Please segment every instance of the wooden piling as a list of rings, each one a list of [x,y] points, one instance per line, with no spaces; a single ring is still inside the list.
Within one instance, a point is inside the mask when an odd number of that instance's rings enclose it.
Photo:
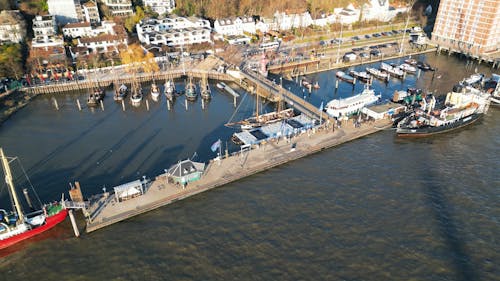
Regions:
[[[56,110],[59,110],[59,108],[57,100],[54,98],[53,99]]]
[[[79,99],[76,100],[77,106],[80,112],[82,110],[81,105]]]
[[[121,102],[122,106],[122,110],[125,111],[126,111],[125,104],[124,100],[122,98]]]
[[[78,237],[80,236],[79,230],[74,217],[73,210],[70,209],[68,212],[70,219],[74,232],[75,236]]]
[[[149,102],[146,98],[146,106],[148,112],[149,110]]]
[[[186,98],[185,100],[185,106],[186,112],[188,109],[188,102]]]
[[[100,100],[100,104],[102,111],[104,111],[104,107],[103,100]]]
[[[170,112],[171,109],[170,100],[167,99],[167,108]]]

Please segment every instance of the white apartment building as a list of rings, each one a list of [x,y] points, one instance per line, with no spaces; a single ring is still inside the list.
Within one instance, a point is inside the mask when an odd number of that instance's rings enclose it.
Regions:
[[[77,38],[78,42],[77,47],[83,48],[87,48],[87,53],[93,52],[102,53],[113,51],[118,52],[121,47],[126,47],[128,44],[126,36],[120,35],[102,34],[94,37],[87,37]]]
[[[146,19],[136,25],[136,28],[139,40],[146,45],[154,45],[177,46],[199,43],[211,42],[211,30],[209,21],[199,18],[192,17],[188,18],[174,16],[169,18],[159,19]]]
[[[98,9],[97,3],[94,1],[88,1],[82,5],[84,21],[89,22],[93,24],[99,23],[101,21]]]
[[[26,34],[26,24],[22,16],[18,10],[4,10],[0,12],[0,43],[6,42],[19,43],[25,38]]]
[[[92,37],[96,36],[100,34],[109,34],[113,35],[117,33],[114,31],[115,23],[111,21],[102,21],[100,26],[92,25],[88,22],[70,23],[66,25],[62,28],[63,35],[67,37],[75,38],[82,37]]]
[[[214,23],[214,31],[220,34],[227,36],[231,36],[242,35],[246,32],[246,33],[255,34],[256,32],[256,26],[255,22],[251,16],[244,16],[246,17],[227,18],[221,19],[217,19]]]
[[[107,6],[111,14],[111,16],[118,16],[123,17],[131,15],[134,13],[132,9],[132,5],[131,0],[101,0],[102,3],[106,6]]]
[[[289,30],[293,28],[302,28],[310,26],[312,24],[312,20],[311,15],[307,11],[302,13],[292,14],[288,14],[284,12],[279,12],[277,11],[274,15],[274,20],[279,30]]]
[[[81,5],[79,0],[47,0],[49,14],[55,16],[58,24],[64,25],[70,22],[77,22],[83,20],[83,14]]]
[[[32,26],[34,34],[34,38],[33,41],[41,42],[46,41],[53,37],[57,34],[57,28],[55,16],[51,15],[44,15],[42,16],[38,15],[33,19]]]
[[[345,24],[351,24],[355,22],[359,21],[359,19],[361,12],[360,10],[355,8],[351,3],[347,7],[343,8],[338,8],[334,9],[334,12],[335,22]]]
[[[175,0],[143,0],[144,6],[150,6],[153,11],[157,13],[161,16],[167,13],[171,13],[172,11],[175,7]]]

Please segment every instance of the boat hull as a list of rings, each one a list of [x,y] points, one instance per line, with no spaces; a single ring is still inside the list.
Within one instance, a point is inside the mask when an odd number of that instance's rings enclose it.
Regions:
[[[445,133],[454,130],[464,127],[473,123],[481,118],[483,114],[475,113],[471,115],[460,119],[450,124],[436,127],[432,126],[426,126],[418,128],[405,128],[397,127],[396,132],[398,137],[425,137],[437,134]]]
[[[65,219],[67,215],[67,210],[63,209],[58,213],[49,217],[47,217],[44,225],[35,228],[14,236],[0,241],[0,249],[3,249],[25,240],[31,238],[48,230],[54,227]]]

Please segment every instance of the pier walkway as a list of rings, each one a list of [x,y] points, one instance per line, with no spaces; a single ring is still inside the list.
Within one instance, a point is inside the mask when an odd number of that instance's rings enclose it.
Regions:
[[[268,92],[271,96],[270,100],[283,100],[291,106],[311,118],[319,120],[329,120],[333,123],[333,119],[323,112],[317,107],[306,101],[300,97],[289,91],[260,75],[250,70],[244,69],[240,72],[244,77],[262,89]]]
[[[276,139],[271,142],[259,145],[250,150],[242,150],[227,157],[217,158],[209,162],[200,180],[190,183],[184,188],[179,185],[169,183],[165,174],[160,175],[150,182],[146,191],[143,195],[121,202],[117,202],[114,195],[107,193],[94,196],[91,202],[90,209],[85,211],[93,216],[87,222],[86,232],[91,232],[140,214],[194,195],[252,175],[276,166],[295,160],[320,151],[376,132],[391,125],[390,120],[379,120],[371,123],[362,123],[359,127],[355,127],[351,121],[344,122],[341,128],[334,128],[328,121],[322,128],[304,131],[289,139]]]

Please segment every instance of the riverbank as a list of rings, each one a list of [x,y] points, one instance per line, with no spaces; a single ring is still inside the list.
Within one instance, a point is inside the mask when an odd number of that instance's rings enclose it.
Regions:
[[[35,95],[22,92],[18,90],[10,90],[0,96],[0,125],[9,118],[13,114],[28,104],[30,100],[34,98]]]

